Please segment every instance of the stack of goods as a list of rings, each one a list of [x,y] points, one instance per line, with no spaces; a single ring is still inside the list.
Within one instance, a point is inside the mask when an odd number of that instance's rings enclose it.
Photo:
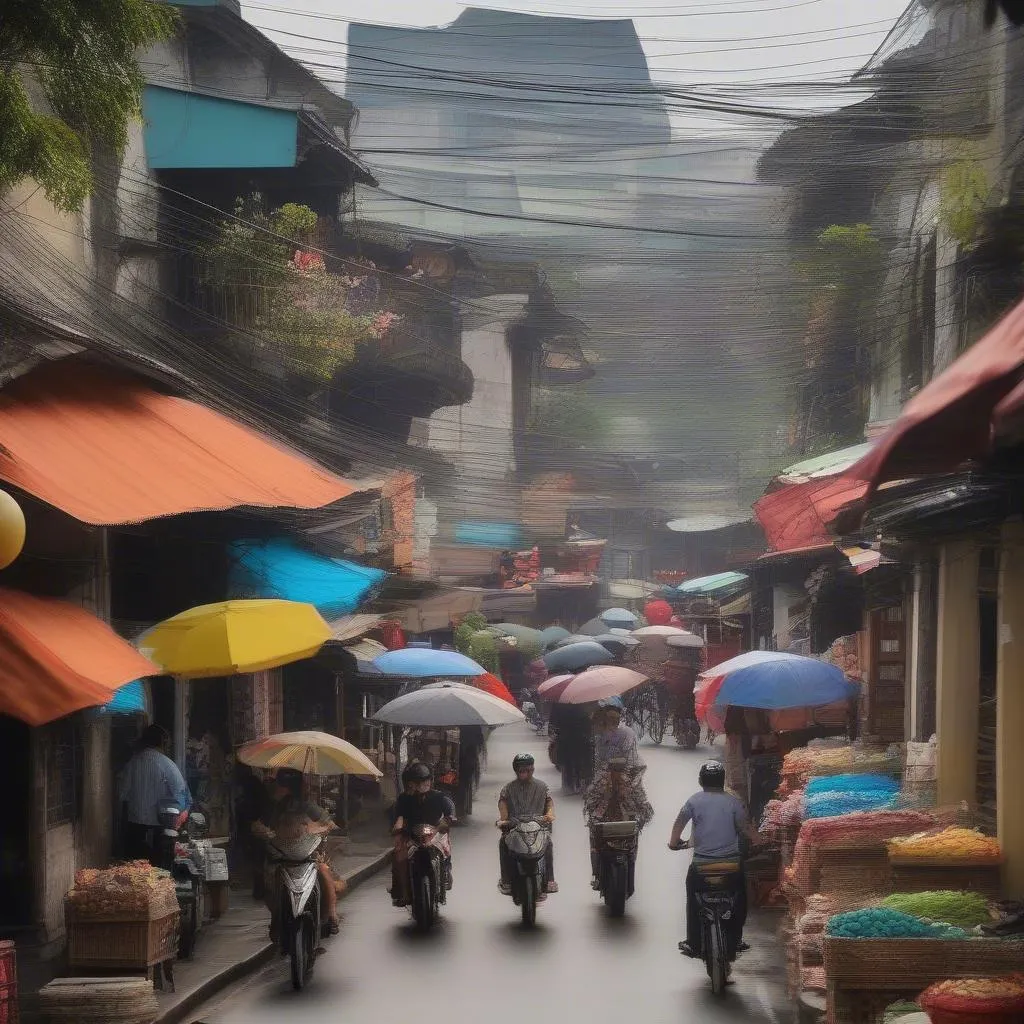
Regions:
[[[1017,974],[998,978],[959,978],[940,982],[927,988],[918,999],[919,1004],[928,1014],[932,1024],[1017,1024],[1024,1019],[1024,975]]]
[[[829,898],[818,893],[806,900],[806,912],[796,920],[795,936],[800,952],[800,968],[818,967],[823,964],[823,938],[826,926],[834,911],[834,904]]]
[[[915,893],[899,893],[891,895],[881,902],[881,906],[920,918],[926,921],[943,923],[967,929],[975,929],[992,919],[988,902],[985,897],[976,893],[956,891],[926,891]]]
[[[805,792],[806,818],[830,818],[861,811],[885,810],[894,807],[899,795],[899,783],[889,776],[874,774],[843,774],[839,775],[812,778],[808,783]]]
[[[804,817],[804,790],[796,790],[784,799],[771,800],[766,804],[759,831],[767,837],[776,841],[781,841],[788,834],[798,829]]]
[[[941,923],[925,921],[917,917],[884,907],[867,907],[831,916],[824,932],[830,937],[848,939],[964,939],[969,937],[965,929]]]
[[[975,829],[950,827],[938,832],[924,832],[891,839],[888,844],[890,858],[904,862],[918,861],[927,862],[982,864],[1000,862],[1002,854],[998,841]]]
[[[70,1024],[86,1024],[91,1021],[100,1024],[152,1024],[158,1017],[158,1008],[153,983],[143,978],[123,978],[64,978],[53,981],[40,990],[38,998],[41,1012],[44,1018],[54,1023],[66,1021]]]
[[[68,909],[76,919],[100,920],[122,920],[159,919],[179,911],[174,883],[168,872],[152,867],[149,862],[139,860],[106,869],[82,869],[76,872],[74,886],[67,894]]]
[[[786,882],[799,896],[806,897],[818,891],[818,854],[820,850],[861,848],[883,844],[894,837],[915,833],[934,826],[934,818],[926,814],[913,811],[871,811],[851,814],[834,818],[821,818],[805,821],[801,827],[795,850],[793,863],[786,873]]]
[[[908,742],[906,746],[906,759],[903,780],[903,792],[910,799],[916,799],[923,803],[934,802],[936,790],[937,739],[934,735],[929,742]]]

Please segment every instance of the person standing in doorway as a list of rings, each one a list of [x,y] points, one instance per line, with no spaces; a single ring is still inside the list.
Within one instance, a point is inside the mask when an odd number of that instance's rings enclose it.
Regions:
[[[143,731],[135,752],[123,770],[119,786],[119,803],[122,809],[123,846],[126,858],[152,860],[152,833],[160,825],[158,814],[161,804],[174,803],[183,811],[190,811],[193,801],[188,786],[176,764],[166,754],[169,744],[169,736],[162,727],[152,724]]]

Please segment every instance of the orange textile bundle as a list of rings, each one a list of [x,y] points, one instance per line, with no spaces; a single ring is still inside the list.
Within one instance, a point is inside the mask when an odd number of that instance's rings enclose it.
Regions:
[[[1024,1017],[1024,975],[1018,974],[999,978],[958,978],[937,983],[925,990],[918,999],[919,1004],[929,1015],[934,1024],[1018,1024]]]

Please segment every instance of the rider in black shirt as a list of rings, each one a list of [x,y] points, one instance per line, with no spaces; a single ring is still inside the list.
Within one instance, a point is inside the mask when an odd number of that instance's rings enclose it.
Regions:
[[[433,774],[430,767],[420,762],[413,762],[406,767],[402,777],[406,790],[398,798],[394,807],[392,831],[395,836],[394,856],[392,863],[392,900],[397,907],[407,905],[409,897],[406,835],[416,825],[447,826],[456,819],[455,808],[450,798],[432,789]],[[446,858],[447,885],[450,889],[451,877],[450,858]]]

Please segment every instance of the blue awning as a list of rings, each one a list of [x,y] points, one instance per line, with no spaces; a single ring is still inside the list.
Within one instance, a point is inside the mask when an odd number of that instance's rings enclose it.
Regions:
[[[711,596],[734,590],[748,584],[749,577],[742,573],[729,571],[685,581],[676,588],[678,593],[689,595],[703,594]]]
[[[147,684],[142,680],[136,680],[117,689],[111,699],[101,710],[114,714],[148,714]]]
[[[457,544],[506,549],[515,549],[521,542],[521,530],[517,522],[460,521],[455,524],[455,540]]]
[[[237,541],[232,546],[233,563],[229,583],[232,592],[236,597],[290,600],[314,605],[323,616],[329,619],[354,612],[379,590],[387,576],[385,571],[344,560],[331,558],[303,549],[289,539]]]

